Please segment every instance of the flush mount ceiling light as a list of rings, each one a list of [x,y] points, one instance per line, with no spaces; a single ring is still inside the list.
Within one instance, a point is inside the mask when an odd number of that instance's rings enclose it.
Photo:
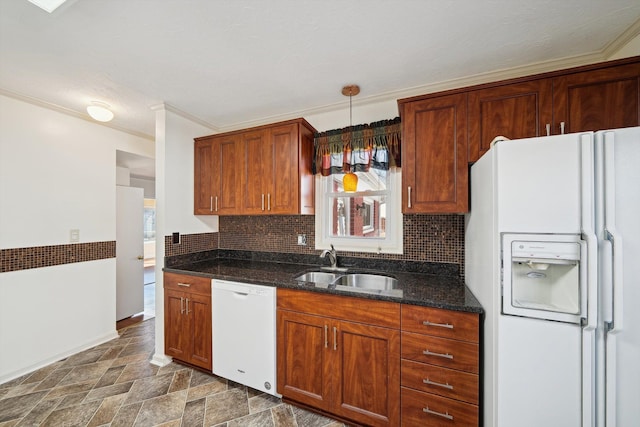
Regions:
[[[60,6],[68,0],[28,0],[28,1],[44,10],[49,13],[51,13]]]
[[[112,120],[115,114],[109,109],[110,107],[109,105],[101,102],[93,101],[87,108],[88,113],[94,120],[102,122],[108,122]]]
[[[343,180],[343,188],[345,192],[355,192],[357,189],[358,180],[358,176],[353,172],[350,171],[344,175]],[[347,85],[342,88],[342,94],[345,96],[349,96],[350,126],[350,130],[352,127],[352,96],[358,95],[360,91],[359,85]]]

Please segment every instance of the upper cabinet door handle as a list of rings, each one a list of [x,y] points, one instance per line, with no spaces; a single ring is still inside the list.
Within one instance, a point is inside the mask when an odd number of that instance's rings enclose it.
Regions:
[[[408,208],[412,208],[412,203],[411,198],[412,190],[411,186],[408,186],[407,192],[408,194]]]

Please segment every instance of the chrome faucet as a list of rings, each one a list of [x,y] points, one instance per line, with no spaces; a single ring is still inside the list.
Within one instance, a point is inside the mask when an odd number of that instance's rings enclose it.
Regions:
[[[325,258],[328,254],[331,265],[330,269],[337,269],[337,254],[335,249],[332,244],[330,245],[331,249],[330,250],[326,249],[321,252],[320,258]]]

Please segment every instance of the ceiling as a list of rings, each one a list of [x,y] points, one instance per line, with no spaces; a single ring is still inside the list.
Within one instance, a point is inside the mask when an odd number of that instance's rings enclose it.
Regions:
[[[50,15],[26,0],[0,0],[0,93],[26,99],[82,117],[88,117],[84,108],[93,100],[109,103],[116,117],[109,125],[147,138],[155,138],[155,114],[152,107],[162,104],[212,129],[212,133],[270,121],[345,108],[345,100],[340,91],[345,84],[358,83],[362,90],[354,104],[393,99],[421,90],[431,84],[568,58],[604,58],[603,53],[622,38],[628,40],[640,31],[640,2],[636,0],[449,0],[233,0],[69,0]]]

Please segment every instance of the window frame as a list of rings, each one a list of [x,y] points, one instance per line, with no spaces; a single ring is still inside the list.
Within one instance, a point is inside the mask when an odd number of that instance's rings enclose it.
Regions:
[[[385,237],[332,236],[332,218],[331,211],[332,207],[331,198],[330,177],[323,177],[317,174],[315,183],[316,195],[315,200],[316,206],[315,213],[315,249],[320,250],[329,249],[332,244],[338,251],[350,251],[372,253],[403,254],[403,219],[401,209],[401,172],[399,168],[391,168],[389,172],[389,185],[386,191],[365,191],[345,194],[361,195],[365,198],[372,195],[385,194],[387,202],[386,213],[386,230]]]

